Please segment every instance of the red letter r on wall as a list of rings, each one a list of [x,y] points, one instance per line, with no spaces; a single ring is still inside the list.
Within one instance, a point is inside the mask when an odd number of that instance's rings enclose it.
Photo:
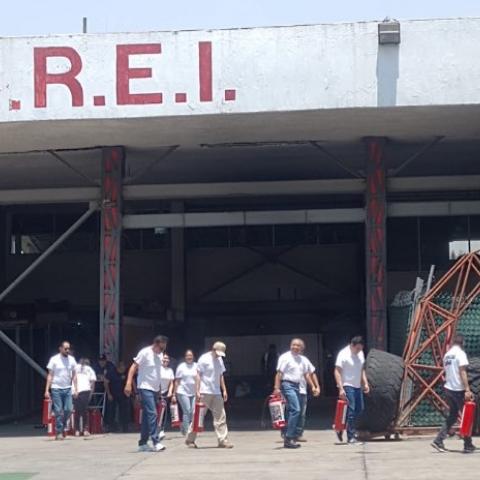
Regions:
[[[35,108],[45,108],[47,105],[47,84],[61,84],[66,86],[70,91],[72,98],[72,106],[76,107],[83,106],[83,90],[81,84],[76,78],[82,68],[81,56],[71,47],[40,47],[34,49],[34,81],[35,103]],[[63,73],[47,73],[47,57],[62,57],[66,58],[70,61],[71,69]]]

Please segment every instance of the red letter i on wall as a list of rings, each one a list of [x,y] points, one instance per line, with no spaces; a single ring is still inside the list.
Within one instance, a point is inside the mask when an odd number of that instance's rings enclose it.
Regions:
[[[199,42],[199,84],[200,102],[211,102],[213,99],[212,72],[212,42]]]

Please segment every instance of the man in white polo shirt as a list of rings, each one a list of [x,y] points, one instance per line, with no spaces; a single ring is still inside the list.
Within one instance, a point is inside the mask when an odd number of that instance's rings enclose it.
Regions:
[[[160,443],[158,427],[157,406],[161,384],[161,369],[164,352],[167,346],[168,339],[164,336],[160,335],[154,338],[153,344],[142,349],[133,360],[135,360],[129,370],[124,392],[127,397],[131,396],[134,376],[138,371],[137,382],[137,387],[141,400],[142,416],[140,440],[139,441],[139,451],[149,451],[148,440],[152,439],[154,451],[161,451],[166,448]]]
[[[455,336],[452,347],[446,353],[443,360],[446,381],[444,386],[447,402],[449,406],[449,413],[444,426],[431,445],[438,451],[445,453],[446,449],[443,442],[447,437],[451,428],[457,422],[459,414],[462,410],[464,405],[464,401],[468,401],[473,400],[473,395],[470,389],[467,374],[467,368],[469,364],[467,356],[463,349],[464,341],[464,336],[459,334]],[[472,442],[472,437],[464,437],[464,453],[473,453],[476,449]]]
[[[211,351],[204,354],[199,358],[197,363],[196,394],[197,398],[201,398],[205,404],[206,408],[212,412],[214,429],[217,436],[219,448],[233,448],[233,446],[228,440],[228,429],[226,421],[226,416],[224,404],[228,399],[228,395],[224,378],[225,368],[223,360],[226,350],[226,345],[218,341],[213,344]],[[187,446],[195,448],[196,433],[193,430],[193,421],[188,431],[187,437],[185,442]]]
[[[296,338],[291,341],[290,350],[279,357],[274,384],[274,394],[282,394],[286,400],[287,404],[287,410],[286,414],[287,422],[287,428],[283,431],[284,441],[284,447],[290,449],[295,449],[300,447],[296,440],[298,435],[299,424],[301,417],[301,407],[300,384],[304,378],[311,387],[312,391],[316,390],[312,382],[307,363],[302,356],[301,352],[304,345],[301,339]]]
[[[368,394],[370,389],[366,374],[364,367],[365,359],[363,351],[364,345],[364,339],[360,336],[356,336],[351,339],[350,344],[339,352],[336,361],[334,374],[340,398],[348,401],[347,416],[347,438],[349,444],[357,444],[355,426],[356,420],[364,408],[364,404],[363,393]],[[341,434],[338,433],[340,442],[342,440]]]
[[[47,365],[48,374],[47,377],[44,398],[52,400],[52,406],[56,421],[55,432],[56,430],[56,440],[63,440],[64,436],[64,431],[73,411],[72,386],[74,386],[77,392],[77,382],[75,370],[77,364],[73,356],[70,355],[70,343],[64,340],[59,346],[59,353],[51,357]]]

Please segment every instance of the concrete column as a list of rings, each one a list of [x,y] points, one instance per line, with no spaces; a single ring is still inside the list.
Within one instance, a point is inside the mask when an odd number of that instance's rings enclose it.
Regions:
[[[185,228],[171,228],[171,304],[172,320],[182,322],[185,320],[186,303],[186,272],[185,249]],[[171,213],[182,213],[184,210],[183,202],[172,202],[171,209]]]
[[[366,138],[368,154],[366,168],[366,195],[365,199],[366,217],[365,229],[366,235],[366,303],[367,309],[366,314],[367,340],[369,348],[375,348],[386,350],[387,345],[386,332],[387,320],[386,297],[387,288],[386,281],[386,177],[384,159],[384,151],[385,139],[376,137]]]
[[[100,353],[105,353],[113,361],[118,361],[120,352],[120,330],[121,308],[120,281],[122,218],[122,184],[124,169],[124,150],[120,147],[112,147],[103,149],[102,166],[102,190],[101,223],[100,287]]]

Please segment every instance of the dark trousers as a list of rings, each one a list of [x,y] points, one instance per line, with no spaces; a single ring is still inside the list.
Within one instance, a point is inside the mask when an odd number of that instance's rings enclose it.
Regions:
[[[123,394],[113,395],[113,399],[110,403],[111,413],[111,426],[114,427],[115,425],[115,421],[118,414],[118,421],[119,425],[124,433],[128,432],[128,426],[130,419],[130,402],[128,397]]]
[[[452,426],[456,423],[464,405],[465,391],[453,391],[445,388],[446,400],[449,407],[449,413],[444,426],[438,434],[435,441],[439,443],[444,441],[448,436],[450,430]],[[472,441],[471,437],[464,437],[464,443],[466,447],[472,445]]]
[[[90,391],[84,391],[80,392],[74,402],[75,409],[75,413],[76,421],[75,430],[82,432],[89,429],[88,418],[88,407],[90,399],[91,393]]]

